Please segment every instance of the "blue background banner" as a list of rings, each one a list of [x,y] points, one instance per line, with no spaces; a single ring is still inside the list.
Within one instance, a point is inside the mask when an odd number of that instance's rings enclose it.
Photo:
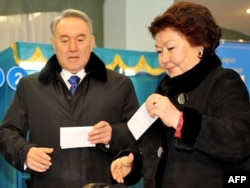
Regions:
[[[221,43],[217,50],[217,53],[221,60],[223,64],[223,67],[230,68],[234,70],[239,73],[246,84],[249,92],[250,90],[250,43],[235,43],[223,42],[225,43]]]

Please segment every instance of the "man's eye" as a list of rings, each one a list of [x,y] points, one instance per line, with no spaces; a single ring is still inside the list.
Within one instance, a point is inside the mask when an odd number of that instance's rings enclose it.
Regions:
[[[84,43],[84,39],[82,38],[80,38],[76,40],[77,42],[77,44],[83,44]]]
[[[70,40],[66,39],[62,39],[61,41],[62,43],[66,43]]]
[[[171,47],[166,49],[168,49],[168,51],[170,51],[174,49],[174,47]]]

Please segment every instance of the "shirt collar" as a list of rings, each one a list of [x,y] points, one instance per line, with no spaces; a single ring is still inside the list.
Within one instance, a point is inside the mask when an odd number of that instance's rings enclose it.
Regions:
[[[68,81],[68,79],[73,75],[77,75],[80,79],[80,80],[79,84],[85,76],[86,74],[84,69],[80,70],[78,73],[74,74],[73,74],[68,71],[64,69],[63,68],[61,72],[60,73],[60,74],[62,78],[66,84],[69,89],[71,85],[70,84]]]

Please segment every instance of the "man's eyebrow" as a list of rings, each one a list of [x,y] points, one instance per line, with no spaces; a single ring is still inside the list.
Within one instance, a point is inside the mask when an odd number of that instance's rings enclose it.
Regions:
[[[75,37],[86,37],[86,34],[80,34]],[[72,38],[70,36],[64,34],[59,37],[63,38],[61,37],[65,37]]]

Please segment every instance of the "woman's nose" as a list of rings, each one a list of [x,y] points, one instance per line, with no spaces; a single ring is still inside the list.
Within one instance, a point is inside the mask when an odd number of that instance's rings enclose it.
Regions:
[[[168,62],[169,56],[168,52],[164,51],[162,53],[162,63],[164,63]]]

